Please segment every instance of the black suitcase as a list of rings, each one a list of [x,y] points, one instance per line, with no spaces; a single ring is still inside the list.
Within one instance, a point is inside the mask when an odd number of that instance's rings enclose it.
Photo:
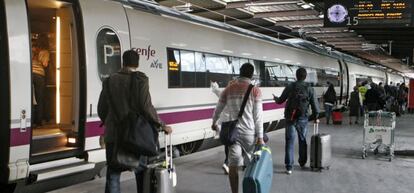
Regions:
[[[329,169],[331,164],[331,138],[329,134],[320,134],[318,129],[319,125],[317,123],[315,124],[314,125],[314,134],[311,139],[311,147],[310,162],[310,166],[312,170],[320,171],[323,169]]]

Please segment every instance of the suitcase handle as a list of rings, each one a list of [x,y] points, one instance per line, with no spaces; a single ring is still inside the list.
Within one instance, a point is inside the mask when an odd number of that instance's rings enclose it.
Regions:
[[[167,140],[167,134],[165,134],[164,137],[164,141],[165,145],[164,150],[165,148],[165,167],[168,169],[172,170],[173,166],[173,158],[172,151],[173,147],[172,140],[172,134],[169,134],[168,136],[169,140]],[[168,150],[170,154],[170,156],[168,156],[168,155]]]
[[[314,133],[313,131],[314,135],[319,133],[319,123],[314,123],[314,131],[313,129]]]

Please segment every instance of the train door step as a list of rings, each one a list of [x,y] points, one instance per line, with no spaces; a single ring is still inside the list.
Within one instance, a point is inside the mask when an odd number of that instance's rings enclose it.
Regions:
[[[32,156],[37,156],[51,153],[55,153],[60,151],[71,150],[76,149],[72,147],[67,147],[67,134],[63,131],[57,128],[45,128],[43,129],[34,129],[33,132],[32,144],[31,149]]]
[[[93,170],[95,167],[95,163],[85,162],[81,162],[77,163],[74,163],[66,165],[54,167],[36,171],[31,172],[30,175],[31,182],[35,182],[42,181],[55,178],[58,177],[65,176],[78,173],[83,172],[90,170]]]

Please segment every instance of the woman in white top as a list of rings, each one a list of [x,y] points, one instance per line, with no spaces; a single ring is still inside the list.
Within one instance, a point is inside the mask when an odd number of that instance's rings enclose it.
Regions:
[[[49,63],[50,55],[48,50],[49,48],[49,41],[47,35],[41,34],[38,38],[33,44],[32,51],[32,74],[34,90],[34,95],[36,103],[35,107],[34,120],[34,127],[43,125],[42,124],[43,119],[44,121],[45,95],[46,89],[45,68],[47,68]]]

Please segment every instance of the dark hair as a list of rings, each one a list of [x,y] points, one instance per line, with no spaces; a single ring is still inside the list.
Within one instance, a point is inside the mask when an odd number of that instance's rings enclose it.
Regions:
[[[48,50],[49,48],[49,39],[47,35],[45,34],[39,34],[39,35],[36,41],[35,40],[35,45],[39,48],[43,50]]]
[[[241,66],[240,71],[240,75],[241,77],[252,78],[253,76],[254,70],[254,66],[252,64],[248,63],[245,63]]]
[[[334,85],[333,84],[329,84],[328,88],[326,92],[327,93],[331,93],[336,96],[336,91],[335,93]]]
[[[307,73],[306,69],[301,67],[302,68],[297,69],[296,73],[296,77],[298,81],[302,81],[306,79]]]
[[[139,56],[137,52],[133,50],[128,50],[124,52],[122,57],[123,61],[123,66],[126,67],[138,67],[139,65]]]

